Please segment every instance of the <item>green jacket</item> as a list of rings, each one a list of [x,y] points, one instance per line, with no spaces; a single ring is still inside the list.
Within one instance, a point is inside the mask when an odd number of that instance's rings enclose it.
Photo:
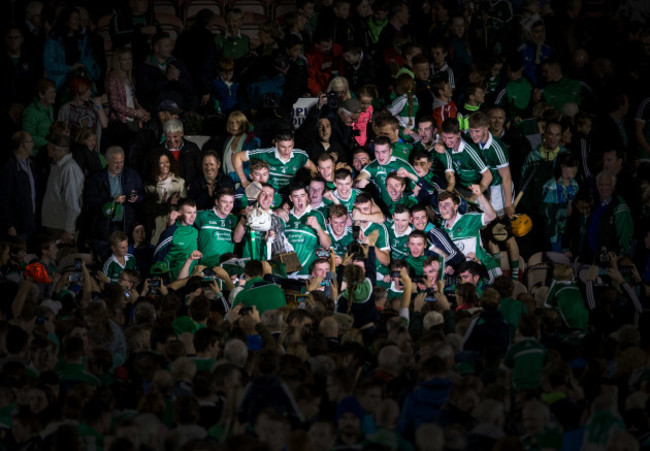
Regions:
[[[45,108],[39,100],[34,100],[24,111],[22,117],[22,129],[27,132],[32,136],[34,143],[34,156],[38,149],[44,147],[47,143],[46,136],[48,135],[50,127],[54,121],[54,112],[52,104],[46,108]]]

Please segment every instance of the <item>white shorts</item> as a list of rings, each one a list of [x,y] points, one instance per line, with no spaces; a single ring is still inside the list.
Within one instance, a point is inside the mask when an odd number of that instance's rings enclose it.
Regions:
[[[489,200],[493,208],[497,214],[497,216],[503,216],[505,208],[505,200],[503,188],[503,185],[496,185],[488,187],[489,195]],[[514,184],[512,184],[512,195],[511,204],[514,200]]]

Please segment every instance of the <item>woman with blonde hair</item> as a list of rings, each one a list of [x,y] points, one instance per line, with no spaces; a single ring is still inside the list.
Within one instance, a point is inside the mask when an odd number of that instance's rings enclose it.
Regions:
[[[349,87],[349,83],[346,77],[340,76],[335,76],[330,82],[327,89],[327,92],[333,91],[339,94],[340,100],[340,104],[353,97]]]
[[[222,166],[224,174],[229,175],[235,183],[241,182],[233,166],[233,156],[242,151],[257,149],[261,147],[261,142],[250,129],[250,124],[243,112],[237,110],[230,113],[227,121],[226,128],[229,134],[224,145]],[[244,169],[247,176],[249,175],[248,164],[245,164]]]
[[[118,121],[126,125],[134,131],[141,126],[143,122],[150,120],[150,114],[139,104],[135,95],[135,89],[134,80],[132,72],[133,60],[131,48],[118,48],[113,51],[110,65],[105,84],[110,110],[110,118],[111,122]]]

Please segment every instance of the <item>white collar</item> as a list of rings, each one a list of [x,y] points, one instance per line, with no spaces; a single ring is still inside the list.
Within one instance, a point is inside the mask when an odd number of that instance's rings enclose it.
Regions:
[[[225,217],[221,217],[216,208],[216,206],[215,205],[212,209],[212,210],[216,216],[220,218],[221,219],[225,219],[229,216],[227,214]]]
[[[461,135],[460,142],[460,143],[457,151],[452,148],[451,151],[452,154],[456,154],[461,153],[464,151],[465,146],[465,142]]]
[[[340,200],[345,201],[349,201],[352,196],[352,195],[354,188],[352,188],[348,197],[345,200],[344,198],[340,196],[337,189],[334,190],[333,195]]]
[[[404,233],[400,233],[396,231],[395,224],[394,222],[391,227],[394,232],[396,237],[400,237],[409,235],[413,230],[411,226],[408,226]]]
[[[491,146],[493,142],[493,138],[491,132],[488,131],[488,138],[484,144],[479,143],[479,147],[483,150],[490,147]]]
[[[293,208],[291,208],[290,213],[292,215],[298,219],[299,219],[305,215],[306,214],[311,212],[312,210],[311,205],[308,205],[304,212],[299,216],[298,217],[295,213],[295,209]]]
[[[276,158],[285,164],[289,162],[293,156],[293,151],[289,158],[285,161],[281,156],[277,148],[278,147],[274,147],[274,154]]]
[[[450,224],[448,221],[445,221],[445,228],[448,229],[452,229],[454,225],[458,222],[463,215],[462,214],[457,212],[454,222]]]

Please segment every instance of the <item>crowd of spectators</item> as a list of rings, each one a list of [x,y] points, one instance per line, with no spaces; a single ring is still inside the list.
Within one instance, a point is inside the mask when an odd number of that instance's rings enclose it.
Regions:
[[[0,80],[3,150],[0,154],[0,450],[422,450],[650,450],[650,7],[642,0],[545,0],[299,0],[281,16],[274,13],[279,3],[248,0],[216,2],[186,18],[190,0],[171,2],[183,27],[170,34],[153,0],[93,1],[13,1],[0,5],[4,42]],[[269,12],[255,22],[250,6]]]

